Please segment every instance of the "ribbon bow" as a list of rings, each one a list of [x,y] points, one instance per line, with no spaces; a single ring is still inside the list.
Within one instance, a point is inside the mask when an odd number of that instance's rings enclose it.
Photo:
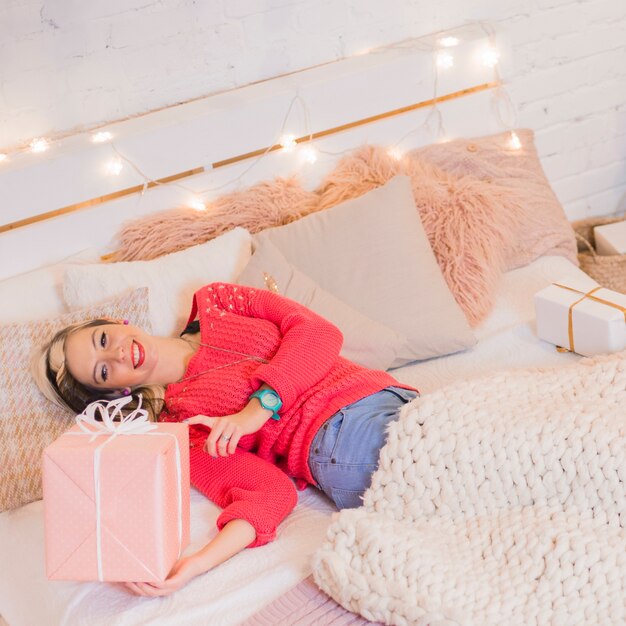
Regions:
[[[153,430],[158,427],[149,421],[148,412],[141,408],[142,402],[142,395],[138,394],[139,401],[137,408],[126,415],[123,414],[123,408],[133,400],[131,396],[116,399],[108,401],[98,400],[89,404],[81,414],[77,415],[76,422],[82,431],[95,437],[102,434],[109,435],[120,435],[143,434]],[[101,419],[97,419],[98,414]]]

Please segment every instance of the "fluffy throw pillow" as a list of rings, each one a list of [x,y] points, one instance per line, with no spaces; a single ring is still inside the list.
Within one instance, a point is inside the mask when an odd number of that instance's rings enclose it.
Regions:
[[[436,258],[450,290],[473,326],[478,325],[492,309],[498,284],[505,264],[506,251],[510,244],[515,223],[511,215],[502,212],[490,193],[488,184],[473,177],[453,175],[415,157],[406,157],[400,161],[394,159],[381,147],[366,146],[344,158],[322,184],[319,190],[321,207],[326,208],[359,196],[384,184],[398,174],[406,174],[410,179],[415,203]],[[381,216],[389,213],[381,207]],[[427,288],[422,282],[421,287],[427,294]]]
[[[241,275],[238,282],[249,286],[268,289],[287,297],[306,306],[334,324],[342,331],[344,341],[341,353],[344,357],[372,369],[388,369],[397,358],[407,339],[403,335],[365,316],[320,287],[317,283],[290,263],[269,239],[261,238],[254,243],[255,250],[249,263]]]
[[[117,236],[119,245],[113,261],[150,260],[210,240],[238,226],[254,233],[267,228],[288,223],[317,209],[317,197],[315,193],[306,191],[293,179],[278,179],[260,183],[247,189],[222,195],[212,202],[206,211],[180,208],[133,220],[123,227]]]
[[[150,261],[104,263],[69,267],[66,271],[64,283],[64,296],[69,308],[79,308],[97,303],[128,288],[149,287],[150,309],[152,328],[155,335],[170,336],[180,333],[186,323],[194,292],[205,284],[216,281],[235,282],[251,256],[251,236],[244,228],[237,228],[209,242]]]
[[[137,289],[98,306],[46,320],[0,326],[0,405],[2,409],[0,416],[0,511],[15,508],[42,497],[40,464],[43,449],[74,423],[74,415],[54,405],[40,393],[30,373],[30,364],[35,347],[46,342],[59,330],[75,322],[102,317],[124,318],[150,332],[147,289]]]
[[[533,131],[526,129],[515,130],[520,144],[514,148],[509,132],[471,139],[459,139],[446,143],[434,144],[415,150],[412,154],[454,175],[470,176],[485,182],[486,194],[498,207],[500,215],[505,214],[515,221],[515,226],[506,250],[506,269],[513,269],[527,264],[543,255],[562,255],[578,266],[575,236],[562,208],[544,173],[535,148]]]
[[[414,203],[409,178],[399,175],[382,187],[330,210],[317,212],[285,226],[266,230],[256,235],[257,241],[263,242],[268,239],[282,252],[286,259],[327,291],[364,315],[388,327],[406,338],[391,366],[396,367],[411,361],[459,351],[475,343],[474,337],[463,314],[446,285],[427,239]]]

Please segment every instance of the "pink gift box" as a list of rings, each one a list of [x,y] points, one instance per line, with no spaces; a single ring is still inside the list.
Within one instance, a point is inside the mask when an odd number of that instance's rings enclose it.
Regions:
[[[163,581],[189,542],[189,450],[187,425],[159,423],[153,431],[140,434],[87,434],[76,425],[45,449],[43,457],[43,474],[46,568],[48,579],[80,581],[151,582]]]

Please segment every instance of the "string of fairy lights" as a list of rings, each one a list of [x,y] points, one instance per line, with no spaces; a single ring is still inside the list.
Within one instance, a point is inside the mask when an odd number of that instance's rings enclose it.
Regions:
[[[286,154],[298,153],[301,164],[315,164],[320,154],[337,156],[350,152],[352,148],[337,152],[324,151],[314,140],[309,122],[310,116],[307,103],[297,92],[289,103],[280,128],[276,134],[274,142],[264,152],[252,159],[248,166],[234,178],[218,186],[202,189],[193,189],[179,182],[164,182],[156,180],[146,174],[115,145],[113,131],[100,129],[83,135],[88,135],[93,143],[109,145],[114,155],[103,164],[106,174],[113,177],[119,176],[126,167],[132,168],[143,181],[143,187],[139,196],[139,201],[149,186],[162,185],[175,186],[185,191],[189,198],[186,204],[189,208],[203,211],[208,209],[207,195],[236,184],[277,146]],[[387,149],[389,156],[400,161],[405,155],[402,145],[408,137],[419,131],[428,131],[440,142],[449,140],[438,103],[439,74],[452,70],[455,64],[455,49],[462,41],[460,37],[444,34],[434,40],[434,44],[425,44],[421,41],[403,42],[367,52],[368,54],[385,51],[391,48],[414,48],[431,51],[433,60],[433,96],[430,110],[421,125],[410,130]],[[490,24],[481,22],[480,25],[487,37],[488,42],[482,49],[479,62],[484,66],[493,70],[495,84],[492,103],[493,112],[499,124],[509,133],[508,148],[512,150],[522,149],[522,144],[514,129],[518,127],[516,110],[508,94],[502,85],[499,69],[500,53],[496,44],[495,32]],[[3,162],[9,162],[20,154],[27,152],[41,154],[49,151],[69,135],[53,138],[35,137],[26,145],[11,152],[0,152],[0,168]],[[302,109],[305,128],[304,141],[292,133],[285,132],[293,109],[297,103]],[[211,170],[210,165],[204,170]]]

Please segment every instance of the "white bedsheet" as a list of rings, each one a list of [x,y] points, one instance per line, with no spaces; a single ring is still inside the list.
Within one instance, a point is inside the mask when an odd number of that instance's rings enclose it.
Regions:
[[[120,586],[110,584],[50,582],[45,579],[44,563],[42,502],[35,502],[15,511],[0,514],[0,613],[11,626],[155,626],[168,625],[185,626],[237,624],[310,574],[309,557],[322,541],[334,507],[311,487],[300,494],[298,506],[279,528],[277,539],[269,545],[245,551],[213,571],[195,579],[186,587],[170,597],[153,599],[133,597]],[[555,281],[562,281],[581,289],[590,288],[596,283],[562,257],[543,257],[530,265],[508,273],[504,279],[496,307],[488,319],[477,331],[479,342],[474,348],[462,353],[406,366],[392,372],[400,381],[414,385],[424,394],[456,380],[512,367],[561,365],[578,359],[576,355],[557,352],[554,346],[538,340],[534,332],[533,293]],[[192,543],[188,551],[196,551],[213,534],[219,509],[192,489]]]

